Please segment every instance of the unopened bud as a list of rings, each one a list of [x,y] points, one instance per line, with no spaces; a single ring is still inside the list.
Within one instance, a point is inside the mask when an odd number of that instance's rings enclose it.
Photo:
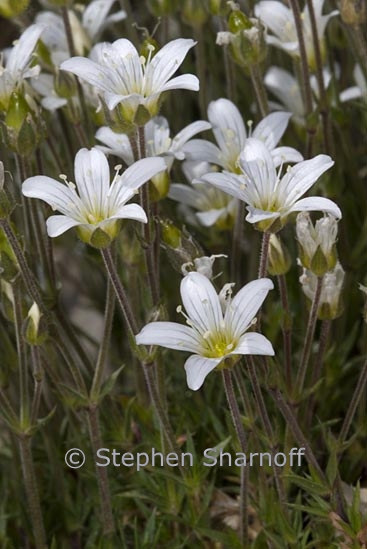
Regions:
[[[178,8],[178,0],[148,0],[148,7],[152,14],[157,17],[161,17],[170,15],[174,13]]]
[[[228,21],[229,32],[220,32],[217,36],[217,44],[222,45],[228,45],[230,54],[235,62],[242,67],[247,68],[261,63],[265,58],[266,54],[265,31],[263,25],[259,19],[247,17],[242,11],[240,11],[237,5],[232,5],[232,11],[229,16]]]
[[[206,1],[204,0],[184,0],[181,10],[182,18],[185,23],[193,27],[200,27],[207,21],[209,14],[207,10]]]
[[[29,310],[24,326],[24,337],[28,344],[33,345],[41,345],[46,339],[48,335],[47,328],[45,323],[44,318],[38,307],[37,303],[33,303],[32,307]]]
[[[322,276],[335,267],[337,260],[336,244],[337,234],[337,219],[330,215],[325,215],[321,218],[313,225],[309,213],[303,212],[297,215],[296,229],[299,246],[299,254],[302,265],[307,269],[311,270],[316,276]]]
[[[27,156],[33,152],[37,147],[39,143],[40,133],[40,129],[37,124],[37,114],[30,106],[24,95],[14,92],[11,97],[5,119],[6,133],[6,140],[9,147],[18,154],[22,156]]]
[[[29,0],[1,0],[0,5],[0,15],[5,18],[10,19],[16,17],[20,15],[28,8],[29,4]]]
[[[342,20],[345,24],[350,25],[361,25],[366,23],[367,17],[366,3],[365,0],[341,0],[340,8],[340,12]]]
[[[170,182],[170,178],[169,174],[167,170],[166,170],[157,174],[156,176],[152,177],[149,183],[149,192],[150,198],[153,202],[157,202],[165,198],[169,192]]]
[[[77,86],[76,81],[74,75],[61,70],[61,71],[57,70],[55,77],[55,91],[58,96],[64,98],[68,99],[72,97],[76,94],[77,90]]]
[[[161,228],[161,239],[162,245],[166,252],[169,260],[175,270],[182,274],[182,265],[192,263],[195,257],[196,258],[204,255],[203,251],[199,244],[194,240],[191,234],[187,231],[184,226],[181,230],[177,227],[169,220],[160,220]]]
[[[268,264],[268,268],[269,274],[273,276],[277,276],[286,274],[289,270],[291,266],[291,259],[287,249],[281,241],[275,234],[271,234],[270,238],[269,247]]]

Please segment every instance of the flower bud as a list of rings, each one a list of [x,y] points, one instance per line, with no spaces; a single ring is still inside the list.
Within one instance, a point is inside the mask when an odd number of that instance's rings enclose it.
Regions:
[[[203,0],[185,0],[182,4],[181,12],[184,23],[193,27],[201,27],[207,21],[208,17],[208,12],[206,8],[206,2]]]
[[[0,3],[0,15],[5,18],[10,19],[16,17],[20,15],[28,8],[29,4],[29,0],[2,0]]]
[[[102,249],[110,246],[112,242],[119,234],[121,226],[121,219],[108,219],[101,226],[83,225],[76,227],[77,233],[81,241],[97,249]]]
[[[37,122],[37,112],[31,107],[29,103],[31,99],[28,100],[24,95],[14,92],[10,99],[5,119],[6,133],[6,140],[9,147],[18,154],[22,156],[27,156],[33,152],[38,146],[40,138],[40,128]]]
[[[220,258],[226,258],[229,256],[222,254],[217,254],[209,257],[208,256],[204,256],[193,259],[193,263],[192,261],[185,263],[181,267],[181,272],[185,277],[189,272],[196,271],[205,276],[209,279],[213,279],[213,266],[215,259]]]
[[[265,59],[266,53],[265,30],[260,20],[255,18],[249,18],[234,5],[228,19],[228,27],[230,32],[219,32],[217,36],[217,44],[222,45],[228,45],[230,54],[235,62],[242,67],[248,68],[259,64]]]
[[[12,285],[8,282],[1,278],[0,281],[0,292],[1,300],[0,298],[2,313],[5,318],[11,322],[14,322],[14,297]]]
[[[48,335],[47,328],[44,321],[44,318],[39,309],[38,305],[34,302],[31,308],[29,309],[27,317],[24,324],[24,337],[28,344],[33,345],[41,345],[46,339]]]
[[[340,263],[337,262],[334,269],[327,272],[323,277],[318,312],[318,318],[322,320],[332,320],[340,316],[343,311],[343,306],[341,296],[342,289],[344,281],[345,273]],[[314,298],[316,291],[318,278],[315,274],[304,268],[300,281],[302,285],[302,289],[306,296],[312,301]]]
[[[154,16],[159,17],[167,16],[173,14],[177,10],[178,6],[178,0],[148,0],[148,7],[151,12]]]
[[[227,0],[209,0],[209,10],[212,15],[217,16],[223,17],[227,15],[229,9]]]
[[[166,251],[169,260],[175,270],[182,274],[182,265],[185,264],[193,263],[194,259],[204,255],[203,251],[199,244],[195,241],[189,232],[183,226],[182,231],[169,220],[160,220],[161,228],[161,237],[162,245]]]
[[[365,0],[341,0],[340,8],[340,12],[342,20],[345,24],[350,25],[361,25],[366,23],[367,15],[366,4]]]
[[[157,202],[165,198],[169,192],[170,182],[170,178],[169,174],[167,170],[159,172],[156,176],[152,177],[149,183],[149,192],[150,198],[152,202]]]
[[[77,90],[77,86],[75,77],[69,73],[65,71],[61,71],[57,70],[55,75],[55,79],[54,86],[56,94],[61,97],[68,99],[76,95]]]
[[[301,263],[305,268],[310,270],[317,276],[322,276],[335,267],[337,260],[336,244],[337,234],[337,219],[327,213],[313,225],[309,213],[303,212],[297,215],[296,227],[297,237],[299,244],[299,252]]]
[[[277,276],[286,274],[289,270],[291,266],[291,259],[288,251],[282,243],[280,239],[275,234],[271,234],[270,239],[269,245],[268,264],[268,269],[269,273],[273,276]]]

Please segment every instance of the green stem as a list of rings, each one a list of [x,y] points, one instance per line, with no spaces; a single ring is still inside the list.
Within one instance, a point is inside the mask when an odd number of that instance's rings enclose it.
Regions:
[[[252,356],[248,354],[247,359],[248,372],[254,393],[259,416],[260,416],[265,432],[269,442],[273,463],[276,451],[276,447],[274,435],[270,420],[260,386],[254,361]],[[286,498],[283,483],[280,474],[281,468],[275,465],[274,470],[274,477],[279,499],[284,510],[285,508]]]
[[[26,427],[28,425],[29,417],[29,390],[28,383],[27,360],[26,345],[22,333],[23,316],[22,313],[22,296],[19,278],[13,285],[13,297],[14,303],[13,307],[14,315],[14,322],[16,338],[17,353],[19,365],[19,376],[20,398],[20,424],[22,428]]]
[[[48,312],[43,301],[38,284],[32,272],[29,267],[20,245],[18,240],[12,228],[7,219],[0,219],[0,224],[11,247],[15,255],[19,265],[22,278],[27,290],[31,297],[38,305],[43,312]]]
[[[101,253],[105,266],[106,270],[113,287],[122,312],[131,338],[135,342],[135,334],[138,334],[139,329],[125,290],[121,282],[118,274],[116,268],[113,257],[109,248],[101,249]]]
[[[31,355],[33,367],[33,376],[35,385],[31,409],[30,424],[33,425],[36,423],[38,417],[40,404],[41,400],[44,376],[44,371],[41,362],[40,352],[38,346],[31,345]]]
[[[332,134],[329,114],[328,103],[323,74],[323,65],[316,20],[313,0],[306,0],[310,18],[312,37],[315,56],[316,70],[316,76],[318,85],[321,109],[320,110],[323,126],[324,149],[325,153],[332,154],[333,150],[332,145]]]
[[[113,321],[115,305],[115,293],[110,278],[108,278],[107,285],[105,309],[104,322],[104,327],[95,370],[90,395],[91,403],[95,403],[98,401],[107,357],[109,349],[110,339]]]
[[[319,465],[309,443],[308,442],[298,424],[297,420],[292,411],[289,405],[285,400],[280,390],[278,389],[268,389],[273,399],[276,403],[284,418],[300,448],[305,448],[305,456],[310,466],[312,466],[322,480],[326,481],[324,474]]]
[[[250,75],[256,98],[262,118],[263,118],[269,113],[269,109],[266,90],[264,85],[262,76],[260,70],[259,65],[256,64],[250,67]]]
[[[173,431],[163,407],[161,405],[159,396],[155,384],[154,363],[146,363],[142,362],[142,365],[146,382],[151,400],[156,413],[165,434],[166,440],[171,452],[176,454],[178,457],[178,467],[183,478],[185,478],[185,473],[181,461],[181,451],[176,442]]]
[[[200,114],[202,119],[206,119],[207,115],[207,100],[206,77],[206,65],[205,54],[204,39],[203,30],[202,26],[196,25],[193,29],[195,40],[197,41],[197,45],[195,49],[195,53],[196,71],[200,82],[199,97],[199,102]]]
[[[96,461],[95,466],[100,500],[100,504],[102,516],[103,532],[106,537],[114,533],[115,529],[114,521],[112,512],[112,508],[107,471],[107,468],[98,466]],[[100,428],[99,413],[98,405],[93,405],[88,408],[88,423],[90,439],[93,453],[94,460],[97,455],[98,450],[103,447],[103,446]]]
[[[158,303],[160,294],[159,287],[159,282],[157,278],[157,258],[155,252],[155,241],[156,235],[154,234],[152,214],[149,193],[149,183],[145,183],[140,189],[140,205],[146,213],[148,218],[148,222],[142,225],[143,238],[146,263],[149,287],[150,289],[153,305]],[[138,148],[138,159],[145,158],[146,154],[145,135],[144,125],[138,128],[137,140]]]
[[[284,314],[284,318],[282,326],[283,336],[284,359],[285,363],[285,375],[287,390],[290,395],[292,388],[292,379],[291,358],[292,354],[291,345],[291,316],[289,304],[288,293],[285,275],[280,275],[276,278],[278,278],[279,291],[283,310]]]
[[[19,437],[19,443],[24,483],[28,504],[29,513],[32,525],[36,549],[47,549],[47,544],[38,490],[36,480],[32,455],[31,444],[31,438],[27,435],[23,435]]]
[[[363,366],[352,397],[346,414],[343,423],[338,439],[340,446],[344,443],[346,439],[354,416],[358,405],[365,391],[366,386],[367,382],[367,359]]]
[[[271,232],[263,232],[261,247],[258,275],[258,278],[262,278],[266,277],[267,273],[268,263],[268,255]]]
[[[80,105],[85,124],[87,129],[88,136],[85,135],[83,127],[78,122],[74,124],[77,134],[82,146],[84,145],[90,145],[89,138],[92,134],[92,129],[91,131],[88,112],[83,89],[78,78],[76,76],[75,78]],[[70,22],[69,13],[67,7],[62,7],[61,9],[69,51],[71,57],[76,57],[75,43],[74,45],[73,33]]]
[[[306,125],[308,134],[307,155],[308,159],[312,153],[312,145],[314,134],[313,129],[309,128],[307,118],[313,111],[312,91],[310,83],[310,75],[303,31],[302,16],[299,7],[298,0],[290,0],[290,5],[293,13],[299,46],[301,70],[301,89],[305,107]]]
[[[327,346],[331,325],[331,320],[323,320],[321,324],[320,336],[319,341],[319,347],[316,359],[315,364],[312,370],[311,386],[312,388],[321,377],[323,362]],[[315,396],[313,393],[307,406],[307,416],[305,424],[309,429],[311,425],[311,422],[315,407]]]
[[[245,433],[233,386],[232,374],[230,370],[223,368],[222,373],[223,382],[228,404],[232,419],[237,435],[242,453],[246,454],[247,450],[247,442]],[[242,547],[248,547],[248,497],[249,475],[247,467],[241,467],[240,504],[240,540]]]
[[[317,277],[317,283],[314,297],[309,315],[304,345],[298,373],[296,380],[296,384],[298,395],[301,395],[304,385],[308,365],[311,352],[317,319],[317,316],[322,289],[323,277]]]

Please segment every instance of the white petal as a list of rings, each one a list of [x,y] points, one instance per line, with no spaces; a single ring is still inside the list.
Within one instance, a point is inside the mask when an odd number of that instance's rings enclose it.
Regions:
[[[291,147],[277,147],[271,151],[271,155],[273,159],[274,163],[276,167],[280,166],[283,163],[295,163],[303,161],[304,159],[301,153],[295,149]]]
[[[32,198],[37,198],[42,200],[49,204],[53,208],[58,210],[65,215],[72,215],[81,205],[80,199],[75,192],[68,188],[65,184],[46,176],[35,176],[27,179],[22,186],[22,191],[23,195]]]
[[[136,343],[139,345],[158,345],[166,348],[197,353],[200,349],[200,343],[193,329],[184,325],[172,322],[166,322],[161,321],[149,323],[136,336]]]
[[[225,318],[226,325],[230,326],[235,337],[239,337],[247,330],[256,314],[260,308],[268,293],[274,286],[271,280],[266,278],[255,280],[245,285],[235,296],[226,309]]]
[[[34,49],[44,29],[44,26],[40,24],[35,24],[28,27],[22,34],[17,42],[12,49],[6,64],[6,69],[16,78],[20,77],[22,72],[24,71],[30,60]]]
[[[63,215],[53,215],[48,218],[46,222],[48,235],[51,237],[56,237],[62,234],[71,228],[81,224],[80,222],[67,216]]]
[[[142,222],[147,224],[147,217],[145,212],[143,208],[137,204],[130,204],[128,205],[124,205],[120,206],[116,212],[111,216],[107,219],[130,219]]]
[[[211,129],[211,124],[205,121],[199,120],[188,125],[176,135],[172,142],[170,149],[175,152],[177,151],[181,151],[182,147],[195,135],[200,132],[202,132]]]
[[[145,91],[148,94],[152,92],[162,90],[164,86],[181,65],[188,52],[196,43],[191,39],[187,39],[179,38],[168,43],[156,53],[146,68],[145,79],[146,80]]]
[[[133,154],[128,136],[126,134],[118,133],[114,132],[111,128],[105,126],[98,129],[95,135],[96,139],[103,143],[107,147],[98,147],[105,153],[112,154],[121,158],[127,165],[131,165],[134,161]]]
[[[203,334],[209,331],[220,331],[223,318],[219,299],[217,293],[212,284],[204,275],[196,272],[191,272],[181,282],[180,290],[183,304],[186,311],[191,320],[199,327]]]
[[[224,207],[219,209],[213,209],[208,211],[202,212],[196,212],[196,215],[203,226],[208,227],[213,225],[217,222],[220,217],[224,215],[227,211]]]
[[[170,198],[177,201],[192,207],[196,208],[199,200],[198,192],[190,186],[182,184],[171,184],[168,196]]]
[[[334,202],[329,199],[322,197],[315,196],[317,197],[309,197],[302,199],[298,201],[289,209],[288,213],[292,212],[305,211],[320,211],[331,214],[338,219],[342,219],[342,213],[340,209]]]
[[[67,105],[67,99],[57,97],[50,96],[46,97],[45,97],[41,100],[41,104],[44,109],[52,111]]]
[[[263,201],[267,201],[273,194],[277,179],[277,176],[274,164],[270,151],[262,141],[254,138],[248,138],[243,151],[240,157],[240,164],[243,171],[248,177],[249,179],[250,188],[254,188],[259,196]]]
[[[154,176],[160,172],[166,170],[166,165],[163,159],[159,157],[150,157],[136,161],[133,165],[129,166],[121,176],[121,184],[125,187],[137,189]]]
[[[184,145],[183,150],[186,158],[190,161],[202,162],[206,162],[219,165],[224,168],[225,164],[223,161],[220,149],[215,145],[207,140],[193,139]]]
[[[251,206],[247,206],[248,213],[246,217],[246,221],[250,223],[257,223],[261,221],[273,219],[275,220],[277,217],[281,217],[279,212],[270,212],[258,209]]]
[[[340,101],[343,102],[359,98],[363,97],[362,96],[362,92],[360,88],[356,86],[348,88],[347,89],[340,93]]]
[[[208,358],[196,355],[192,355],[192,356],[188,358],[185,364],[185,368],[187,379],[187,383],[189,388],[195,391],[199,389],[202,385],[206,377],[211,371],[215,369],[217,365],[221,362],[222,358]]]
[[[304,194],[305,194],[321,175],[327,170],[334,165],[334,161],[327,155],[320,154],[310,160],[306,160],[295,165],[290,168],[281,180],[279,184],[279,190],[278,194],[281,198],[281,202],[286,206],[289,207]]]
[[[208,183],[212,185],[226,193],[239,199],[246,202],[247,198],[245,182],[243,177],[232,174],[228,172],[219,173],[215,172],[213,173],[209,173],[201,176],[199,180],[194,180],[192,184],[199,183]]]
[[[100,32],[107,22],[108,19],[107,16],[112,6],[115,2],[115,0],[95,0],[85,7],[82,18],[82,23],[83,27],[87,30],[88,34],[94,42]],[[118,16],[118,20],[124,19],[126,16],[126,12],[121,11],[113,15]]]
[[[259,333],[253,332],[246,332],[240,339],[238,344],[234,350],[232,354],[255,355],[259,355],[274,356],[274,350],[271,343],[266,337]]]
[[[252,137],[259,139],[271,150],[275,147],[283,135],[287,127],[290,118],[292,114],[288,112],[276,112],[270,114],[263,119],[256,127],[253,132]]]
[[[195,75],[189,74],[185,74],[174,78],[168,81],[165,85],[160,88],[160,92],[168,91],[175,89],[183,89],[195,91],[198,91],[200,86],[199,83],[199,79]]]
[[[295,28],[294,19],[291,10],[285,6],[280,2],[272,0],[264,0],[255,5],[255,15],[260,18],[271,31],[281,39],[292,36],[292,31],[295,35]]]
[[[209,105],[208,110],[208,117],[213,127],[213,132],[219,147],[226,158],[231,159],[237,159],[244,146],[246,138],[246,129],[241,115],[236,105],[227,99],[222,98],[216,101],[212,101]]]
[[[60,69],[70,72],[81,78],[93,86],[106,92],[111,91],[111,76],[112,71],[108,68],[101,65],[89,59],[82,57],[73,57],[61,63]]]
[[[90,150],[83,148],[76,155],[74,164],[75,182],[77,186],[80,197],[87,210],[97,216],[106,216],[106,204],[110,183],[110,172],[107,159],[103,152],[94,147]]]

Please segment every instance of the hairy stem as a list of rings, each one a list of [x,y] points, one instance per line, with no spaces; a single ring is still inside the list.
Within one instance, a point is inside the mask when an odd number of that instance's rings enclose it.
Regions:
[[[311,353],[317,318],[318,309],[320,300],[323,280],[323,277],[317,277],[317,285],[311,308],[309,315],[304,345],[298,373],[296,380],[296,385],[299,396],[301,395],[304,385],[309,360]]]
[[[251,66],[250,71],[251,80],[255,93],[256,98],[262,118],[263,118],[269,113],[269,109],[266,90],[264,85],[262,76],[260,70],[259,65],[255,65]]]
[[[278,278],[279,291],[284,315],[282,326],[284,355],[285,369],[285,376],[287,389],[290,395],[292,388],[292,370],[291,365],[292,347],[291,316],[289,304],[288,293],[285,275],[279,275]]]
[[[232,419],[237,435],[242,453],[246,454],[247,450],[247,442],[245,433],[233,386],[232,374],[230,370],[226,369],[222,369],[222,377],[228,404]],[[240,504],[240,540],[243,547],[248,547],[248,496],[249,476],[247,467],[241,467]]]
[[[112,511],[112,506],[108,481],[107,468],[98,466],[96,462],[95,467],[98,485],[100,504],[102,516],[103,532],[106,537],[115,531],[114,521]],[[88,409],[88,424],[90,438],[94,459],[98,451],[103,446],[100,428],[99,413],[98,405],[91,405]]]
[[[357,408],[360,401],[365,391],[367,382],[367,359],[363,366],[359,377],[345,417],[343,423],[338,439],[341,446],[344,443],[346,439],[353,419]]]
[[[34,540],[36,549],[46,549],[47,547],[46,537],[43,520],[34,467],[31,446],[31,438],[27,435],[21,435],[19,438],[19,444],[22,467],[23,477],[27,499],[29,512],[34,536]]]

